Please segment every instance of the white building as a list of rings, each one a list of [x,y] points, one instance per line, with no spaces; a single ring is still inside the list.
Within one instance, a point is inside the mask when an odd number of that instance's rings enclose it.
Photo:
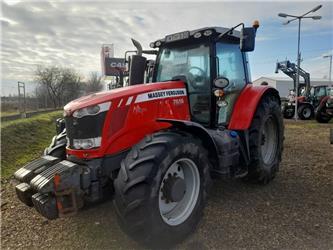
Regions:
[[[275,88],[279,91],[281,97],[285,97],[288,96],[290,88],[291,89],[293,89],[293,81],[291,78],[275,77],[261,77],[253,81],[254,86],[255,85],[260,85],[264,82],[267,82],[269,86],[271,86]],[[329,80],[326,79],[310,78],[311,84],[312,86],[321,85],[329,85]],[[300,81],[301,83],[303,79],[300,76]]]

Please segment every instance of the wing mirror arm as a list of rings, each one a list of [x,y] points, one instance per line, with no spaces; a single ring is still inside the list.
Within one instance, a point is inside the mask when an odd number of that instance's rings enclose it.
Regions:
[[[244,27],[244,23],[241,23],[231,28],[223,33],[216,37],[215,42],[216,42],[224,37],[225,35],[232,34],[235,29],[240,26],[242,26],[243,29]]]

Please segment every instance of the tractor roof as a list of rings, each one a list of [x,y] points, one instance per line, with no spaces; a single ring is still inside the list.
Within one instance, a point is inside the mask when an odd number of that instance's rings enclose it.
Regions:
[[[167,35],[163,38],[155,41],[149,46],[153,48],[158,47],[162,44],[169,43],[191,39],[196,39],[196,38],[213,36],[215,37],[226,32],[231,29],[223,27],[222,27],[206,27],[202,28],[190,31],[185,31]],[[239,40],[240,38],[240,32],[236,30],[233,30],[231,34],[226,35],[226,38],[234,40]]]

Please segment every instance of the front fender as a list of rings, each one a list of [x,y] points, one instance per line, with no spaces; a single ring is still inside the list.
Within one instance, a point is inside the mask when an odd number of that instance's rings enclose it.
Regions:
[[[214,159],[214,163],[219,164],[218,159],[218,148],[214,140],[207,130],[200,124],[190,121],[186,120],[166,119],[160,118],[156,120],[159,122],[165,122],[170,124],[174,127],[179,128],[183,131],[185,131],[191,134],[192,134],[202,140],[204,147],[208,149],[209,154],[212,156],[210,159]]]

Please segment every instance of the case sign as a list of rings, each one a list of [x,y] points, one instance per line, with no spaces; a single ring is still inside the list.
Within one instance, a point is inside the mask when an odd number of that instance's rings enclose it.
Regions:
[[[104,58],[103,73],[104,75],[109,76],[119,76],[121,71],[125,76],[127,74],[126,69],[125,59],[123,58],[116,58],[112,57],[114,58]]]

